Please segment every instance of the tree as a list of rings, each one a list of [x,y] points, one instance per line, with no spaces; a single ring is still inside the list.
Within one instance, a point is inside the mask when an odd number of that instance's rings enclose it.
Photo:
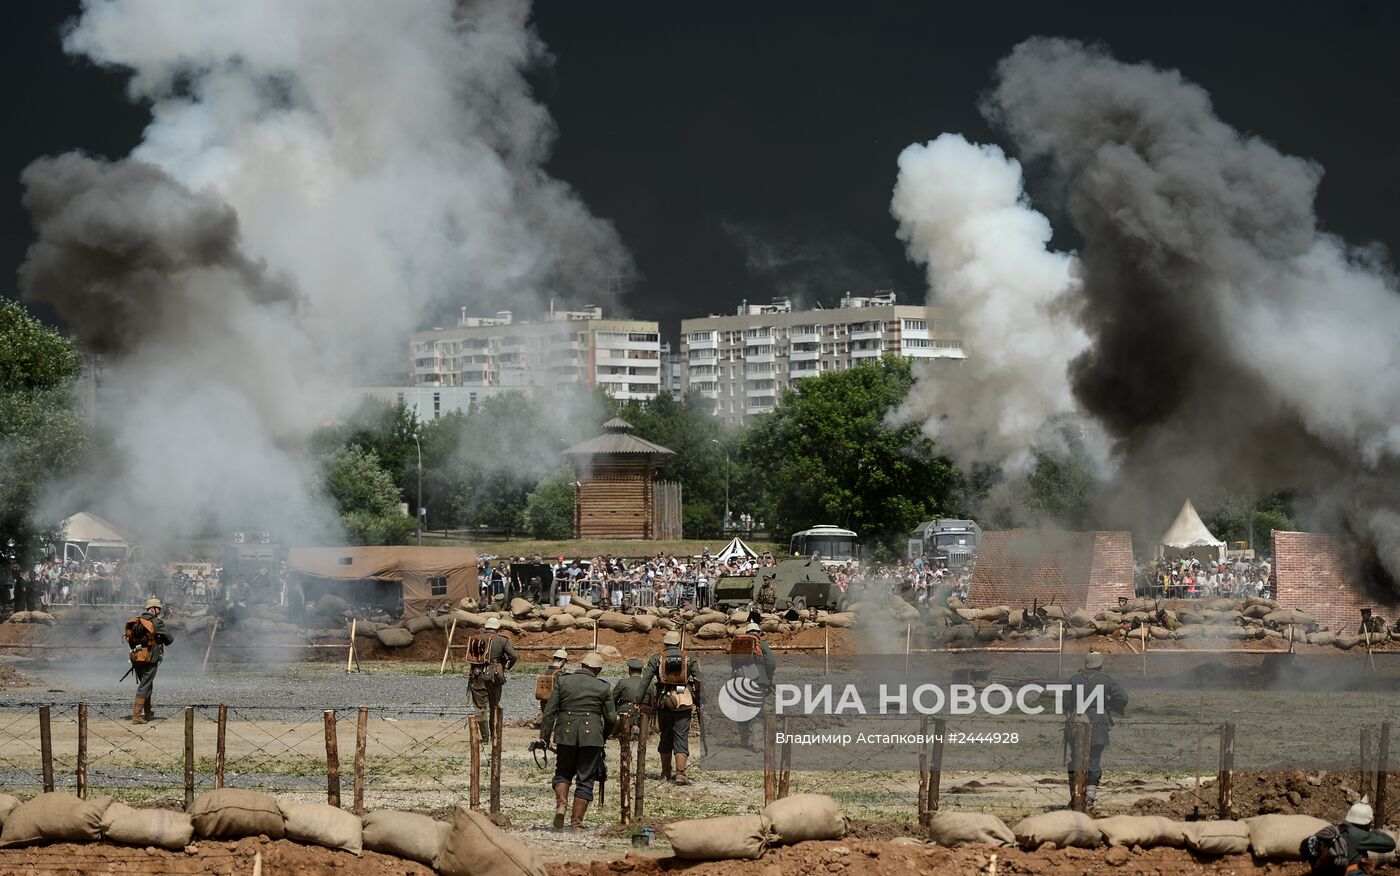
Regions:
[[[1261,553],[1269,553],[1271,549],[1271,534],[1272,530],[1291,531],[1297,528],[1291,517],[1294,490],[1282,490],[1267,494],[1253,501],[1252,529],[1254,549]],[[1225,496],[1217,505],[1213,513],[1206,516],[1205,521],[1212,534],[1231,545],[1250,541],[1251,525],[1251,498],[1242,493]]]
[[[415,527],[415,521],[402,513],[400,491],[393,478],[381,465],[375,452],[353,444],[337,448],[325,460],[324,490],[334,504],[348,539],[359,544],[400,544]]]
[[[1036,519],[1037,525],[1048,520],[1065,529],[1080,530],[1091,527],[1091,506],[1092,493],[1097,484],[1092,462],[1078,433],[1072,427],[1059,429],[1059,440],[1050,446],[1040,446],[1031,450],[1035,463],[1024,484],[1022,504]]]
[[[886,418],[906,397],[913,380],[908,360],[885,358],[848,369],[802,380],[784,393],[773,413],[756,419],[741,442],[739,453],[745,494],[778,537],[822,522],[844,526],[890,549],[923,519],[955,511],[947,506],[959,481],[958,473],[915,424],[893,425]]]
[[[0,551],[6,550],[5,542],[13,538],[17,560],[33,554],[46,534],[56,530],[60,521],[35,519],[41,493],[53,479],[80,466],[89,444],[84,422],[76,404],[74,387],[81,370],[80,358],[68,341],[30,317],[22,307],[11,301],[0,301]]]
[[[562,468],[540,482],[527,498],[523,518],[524,527],[533,538],[556,540],[573,538],[575,488],[574,475],[571,469]]]

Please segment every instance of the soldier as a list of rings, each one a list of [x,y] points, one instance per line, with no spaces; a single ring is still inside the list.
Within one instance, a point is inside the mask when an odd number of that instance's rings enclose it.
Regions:
[[[661,764],[661,778],[682,785],[690,784],[687,772],[689,731],[696,688],[699,683],[699,664],[695,657],[680,649],[681,633],[672,630],[663,637],[663,650],[650,658],[643,676],[643,688],[650,692],[654,682],[657,689],[649,699],[659,717],[659,734],[658,752]],[[671,767],[674,754],[675,773]]]
[[[469,666],[469,689],[479,731],[478,744],[488,744],[492,737],[491,720],[499,703],[508,672],[517,661],[517,653],[507,638],[499,633],[500,619],[493,616],[486,621],[483,632],[477,634],[468,642],[467,659]]]
[[[777,660],[763,638],[763,631],[759,624],[750,622],[747,626],[744,634],[736,636],[731,640],[727,649],[730,659],[732,676],[746,678],[760,685],[765,699],[772,693]],[[756,717],[751,721],[739,723],[739,745],[750,750],[756,750],[750,739],[751,726],[760,718]]]
[[[634,728],[638,726],[647,704],[647,688],[642,679],[643,663],[640,659],[632,658],[627,661],[628,677],[617,681],[612,688],[611,698],[621,721]]]
[[[128,621],[125,630],[125,638],[130,650],[130,657],[137,683],[137,687],[131,720],[132,724],[145,724],[154,719],[153,706],[151,699],[155,677],[166,646],[172,644],[174,640],[162,618],[164,606],[158,598],[149,598],[145,604],[145,609],[141,615]]]
[[[535,694],[541,713],[536,725],[543,720],[543,710],[559,674],[563,672],[567,664],[568,655],[567,650],[561,647],[554,652],[550,662],[536,679]]]
[[[1371,831],[1375,813],[1363,797],[1360,802],[1353,804],[1342,822],[1328,827],[1307,838],[1300,849],[1304,859],[1312,862],[1312,872],[1356,876],[1372,872],[1368,853],[1387,854],[1396,850],[1396,840],[1385,832]]]
[[[1069,684],[1074,688],[1075,702],[1083,702],[1094,695],[1095,688],[1102,688],[1102,708],[1079,714],[1068,714],[1066,728],[1069,739],[1070,760],[1068,765],[1071,783],[1077,758],[1075,724],[1087,722],[1091,726],[1089,750],[1087,754],[1087,781],[1086,804],[1092,808],[1096,799],[1102,774],[1101,763],[1102,753],[1108,744],[1113,721],[1110,713],[1123,714],[1128,703],[1128,696],[1117,682],[1103,670],[1103,654],[1089,651],[1085,659],[1084,668],[1069,679]]]
[[[777,595],[773,575],[764,575],[758,593],[758,603],[761,612],[770,614],[776,611]]]
[[[592,799],[595,779],[605,774],[604,748],[607,737],[612,736],[618,721],[608,683],[597,676],[603,665],[602,656],[592,650],[581,660],[582,670],[559,675],[545,707],[539,740],[531,744],[532,751],[547,747],[552,735],[556,748],[556,768],[552,781],[556,797],[556,807],[553,829],[562,830],[571,781],[574,789],[570,828],[573,832],[581,829],[589,803]]]

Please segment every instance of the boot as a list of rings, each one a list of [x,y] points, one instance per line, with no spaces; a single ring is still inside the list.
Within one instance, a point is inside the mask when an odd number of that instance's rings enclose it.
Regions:
[[[661,767],[660,779],[663,781],[670,781],[672,778],[672,755],[669,753],[663,753],[659,754]]]
[[[589,801],[576,796],[573,800],[570,829],[572,833],[582,830],[585,816],[587,810],[589,805]]]
[[[144,715],[144,711],[146,702],[145,698],[137,696],[134,701],[131,723],[136,724],[146,724],[148,722]]]
[[[147,722],[155,720],[151,698],[147,697],[145,700],[143,706],[143,715]]]
[[[555,831],[563,830],[567,806],[567,798],[569,787],[569,783],[559,783],[554,786],[556,797],[556,806],[552,826]]]
[[[678,753],[675,755],[676,767],[676,773],[674,781],[676,785],[690,785],[691,783],[687,775],[687,769],[688,755]]]
[[[1091,809],[1094,807],[1098,792],[1098,785],[1088,785],[1086,788],[1086,808]]]

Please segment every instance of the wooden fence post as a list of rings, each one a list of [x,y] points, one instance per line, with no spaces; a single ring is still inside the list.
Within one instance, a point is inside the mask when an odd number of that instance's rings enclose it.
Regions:
[[[335,710],[324,710],[323,715],[325,745],[327,765],[327,804],[339,808],[341,804],[341,789],[338,752],[338,742],[336,728],[336,715]]]
[[[206,671],[215,638],[219,624],[219,619],[216,615],[213,619],[210,629],[210,633],[203,659],[201,669],[202,673]]]
[[[792,747],[789,716],[784,716],[782,722],[782,730],[784,741],[780,748],[778,787],[777,795],[780,800],[789,796],[792,752]]]
[[[500,795],[503,711],[498,705],[492,711],[491,720],[492,724],[490,781],[489,794],[489,811],[492,816],[498,815],[500,811]]]
[[[1371,732],[1369,728],[1360,728],[1359,762],[1358,767],[1358,791],[1363,796],[1373,800],[1373,794],[1370,766],[1372,753]]]
[[[88,709],[87,704],[78,704],[78,725],[76,775],[76,794],[81,799],[86,799],[87,793],[87,773]]]
[[[194,800],[194,708],[188,705],[184,711],[184,753],[185,757],[184,770],[185,798],[185,811],[191,811]]]
[[[630,824],[631,812],[630,799],[631,795],[630,752],[630,721],[625,718],[620,722],[618,730],[618,737],[620,745],[619,762],[618,789],[620,824],[624,826]]]
[[[46,705],[39,708],[39,719],[42,783],[43,791],[47,793],[54,791],[54,783],[51,740],[50,707]]]
[[[774,716],[765,713],[763,717],[763,763],[764,775],[763,780],[764,806],[770,805],[776,798],[776,754],[774,744]]]
[[[1386,823],[1387,807],[1388,761],[1391,725],[1389,721],[1382,722],[1376,764],[1376,774],[1374,808],[1374,823],[1378,825]]]
[[[639,821],[643,819],[645,808],[645,768],[647,748],[647,740],[651,716],[644,713],[641,718],[637,740],[635,768],[635,785],[633,807],[634,820]]]
[[[226,749],[227,709],[226,704],[222,704],[218,707],[217,718],[215,766],[214,787],[218,789],[224,787],[225,777]]]
[[[1071,746],[1070,809],[1077,812],[1086,812],[1088,808],[1088,774],[1092,736],[1092,725],[1086,721],[1071,724],[1072,739]]]
[[[930,769],[925,810],[930,816],[939,810],[940,800],[941,773],[944,751],[944,744],[946,729],[946,720],[939,718],[934,721],[934,737],[932,753],[930,759]]]
[[[364,815],[365,765],[367,742],[368,707],[360,706],[358,714],[356,732],[356,747],[354,760],[353,799],[353,810],[356,815]]]
[[[440,665],[439,674],[444,674],[446,667],[451,655],[454,636],[458,621],[458,618],[454,616],[448,633],[443,657]]]
[[[480,810],[480,743],[479,726],[474,716],[468,720],[469,732],[470,773],[469,780],[469,807],[473,810]]]
[[[1218,796],[1217,817],[1223,820],[1232,819],[1233,803],[1234,749],[1234,724],[1226,723],[1221,725],[1220,760],[1218,778]]]
[[[929,760],[927,740],[929,725],[928,714],[922,714],[920,718],[919,733],[921,740],[919,748],[917,777],[918,785],[916,807],[919,826],[927,827],[929,821],[929,814],[927,808],[928,764]]]

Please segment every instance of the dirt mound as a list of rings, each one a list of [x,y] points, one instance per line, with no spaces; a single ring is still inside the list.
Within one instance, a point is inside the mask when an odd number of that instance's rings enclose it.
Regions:
[[[189,847],[193,851],[170,851],[106,844],[61,844],[42,847],[0,850],[0,873],[88,873],[95,872],[149,876],[153,874],[247,874],[253,872],[255,856],[261,851],[263,874],[342,874],[346,876],[432,876],[432,870],[414,862],[369,851],[359,858],[347,852],[300,844],[286,840],[268,841],[251,836],[234,842],[200,841]]]
[[[1296,772],[1237,773],[1234,780],[1234,809],[1236,817],[1243,818],[1272,813],[1303,814],[1334,821],[1342,817],[1357,798],[1357,773],[1331,773],[1311,774]],[[1190,789],[1172,793],[1168,799],[1143,799],[1136,802],[1131,809],[1133,814],[1162,815],[1177,819],[1214,818],[1218,791],[1214,779],[1203,782],[1199,800]]]
[[[0,690],[7,690],[23,688],[32,686],[35,682],[10,666],[0,663]]]
[[[1127,848],[1087,850],[1079,849],[1028,852],[982,846],[966,846],[954,849],[922,844],[903,844],[845,840],[829,842],[810,842],[769,850],[758,860],[695,863],[630,853],[620,861],[573,862],[549,865],[550,876],[611,876],[618,873],[649,876],[681,871],[689,876],[778,876],[791,873],[831,873],[846,876],[887,876],[892,873],[986,873],[995,854],[997,873],[1048,876],[1079,876],[1086,873],[1227,874],[1307,874],[1307,864],[1262,863],[1257,866],[1249,856],[1240,855],[1217,858],[1198,858],[1185,850],[1164,848],[1136,852]]]

